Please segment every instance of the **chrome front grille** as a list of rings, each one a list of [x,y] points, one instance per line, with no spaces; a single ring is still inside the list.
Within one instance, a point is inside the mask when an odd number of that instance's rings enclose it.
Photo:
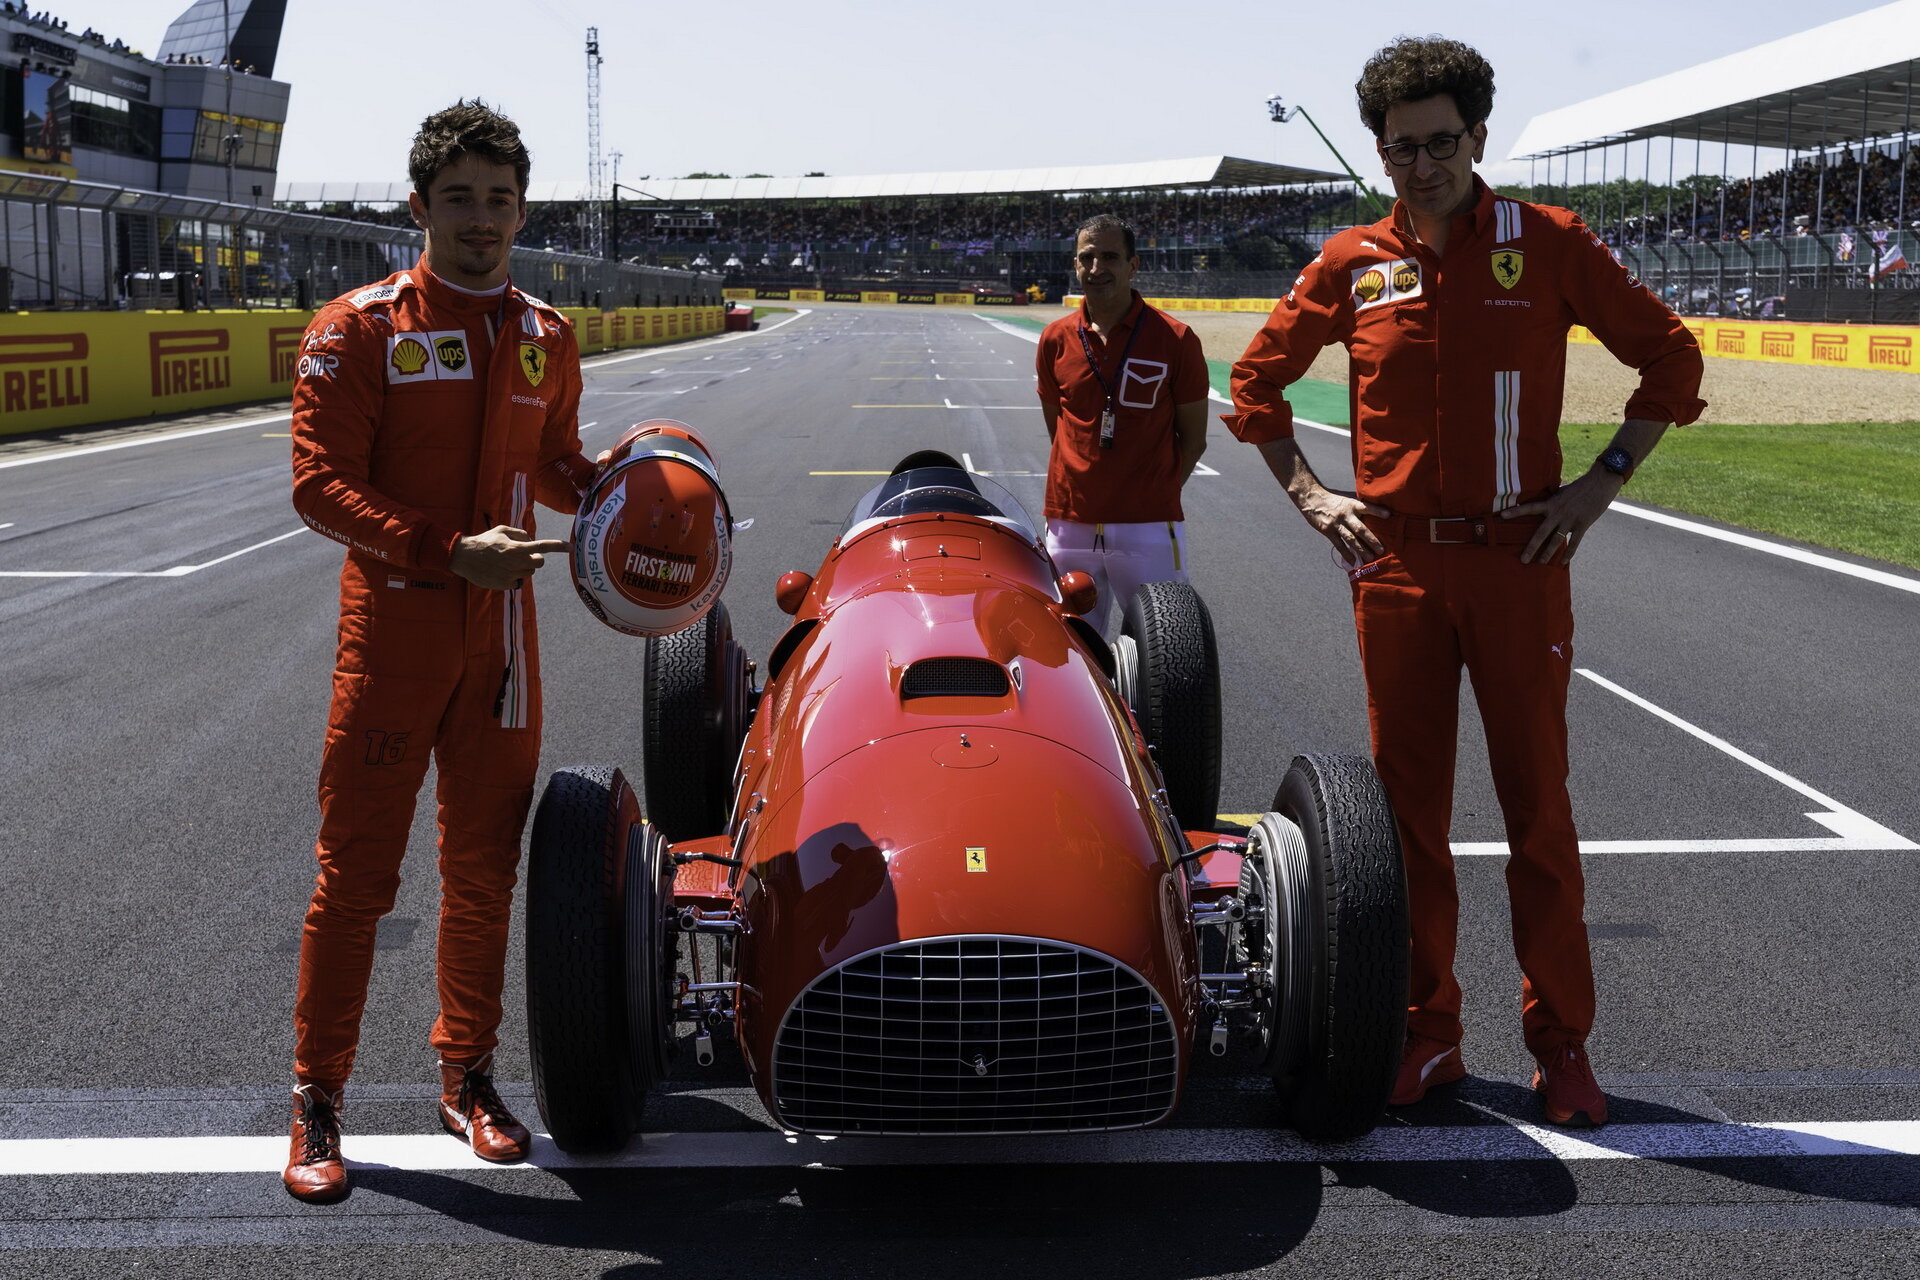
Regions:
[[[792,1130],[820,1133],[937,1134],[1018,1134],[1108,1130],[1143,1126],[1164,1118],[1174,1105],[1180,1060],[1172,1019],[1153,990],[1137,974],[1102,955],[1056,942],[1000,936],[966,936],[903,943],[854,958],[816,979],[788,1009],[774,1046],[772,1080],[778,1120]]]

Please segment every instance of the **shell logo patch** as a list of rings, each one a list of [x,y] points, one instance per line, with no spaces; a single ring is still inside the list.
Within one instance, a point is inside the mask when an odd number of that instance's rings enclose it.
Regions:
[[[1492,268],[1495,279],[1504,288],[1511,290],[1520,281],[1524,268],[1524,253],[1518,250],[1506,249],[1493,250],[1491,256]]]
[[[982,847],[967,847],[965,851],[966,861],[966,870],[970,873],[983,873],[987,871],[986,856],[986,849]]]
[[[547,362],[547,354],[544,348],[532,342],[521,342],[519,353],[519,361],[529,385],[535,387],[540,386],[544,378]]]
[[[394,384],[439,380],[472,380],[473,374],[464,332],[459,330],[424,332],[397,332],[389,337],[388,382]]]
[[[397,381],[419,377],[425,372],[431,377],[428,367],[431,359],[428,349],[419,339],[409,336],[395,341],[390,354],[389,364]]]
[[[1352,271],[1352,293],[1357,311],[1380,305],[1395,303],[1418,296],[1422,290],[1420,265],[1412,259],[1399,259],[1357,268]]]

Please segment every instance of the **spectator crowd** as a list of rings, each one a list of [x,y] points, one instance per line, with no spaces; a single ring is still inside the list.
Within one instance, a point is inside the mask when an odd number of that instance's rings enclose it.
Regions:
[[[1908,226],[1920,217],[1920,144],[1901,149],[1897,143],[1869,150],[1862,160],[1851,146],[1799,158],[1789,165],[1757,177],[1690,179],[1674,188],[1631,182],[1532,189],[1537,200],[1576,209],[1610,247],[1842,234],[1859,227]]]

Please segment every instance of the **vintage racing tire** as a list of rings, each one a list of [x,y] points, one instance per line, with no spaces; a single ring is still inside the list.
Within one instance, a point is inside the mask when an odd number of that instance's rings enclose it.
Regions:
[[[1142,585],[1125,605],[1116,659],[1122,669],[1115,684],[1141,727],[1166,787],[1170,806],[1183,829],[1211,831],[1216,824],[1221,775],[1219,666],[1211,615],[1196,591],[1186,583],[1154,582]]]
[[[567,1152],[605,1152],[624,1147],[635,1127],[640,1100],[627,1027],[624,870],[632,831],[640,826],[639,806],[619,769],[575,766],[557,771],[547,785],[534,819],[527,865],[526,970],[530,1054],[538,1110],[556,1145]]]
[[[1283,838],[1268,840],[1278,883],[1273,895],[1283,911],[1269,932],[1281,966],[1276,1028],[1269,1065],[1292,1127],[1313,1140],[1345,1140],[1365,1135],[1378,1123],[1392,1087],[1404,1043],[1409,963],[1409,922],[1402,859],[1392,812],[1372,764],[1360,756],[1305,755],[1294,759],[1275,797],[1274,808],[1255,828]]]
[[[749,679],[744,651],[734,640],[725,603],[718,600],[702,618],[677,633],[645,640],[642,737],[643,781],[648,817],[675,843],[724,833],[730,815],[732,773],[747,728]]]

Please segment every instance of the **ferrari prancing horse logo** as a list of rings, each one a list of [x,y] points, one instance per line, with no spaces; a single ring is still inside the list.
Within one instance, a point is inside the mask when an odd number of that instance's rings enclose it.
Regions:
[[[987,871],[986,860],[986,849],[982,847],[967,847],[965,851],[966,857],[966,870],[970,873],[979,872],[983,873]]]
[[[1500,249],[1492,252],[1492,267],[1495,278],[1502,287],[1511,290],[1520,280],[1524,267],[1524,255],[1522,251],[1509,249]]]
[[[523,342],[520,346],[520,362],[530,386],[539,387],[543,381],[547,360],[547,354],[542,346],[529,342]]]

